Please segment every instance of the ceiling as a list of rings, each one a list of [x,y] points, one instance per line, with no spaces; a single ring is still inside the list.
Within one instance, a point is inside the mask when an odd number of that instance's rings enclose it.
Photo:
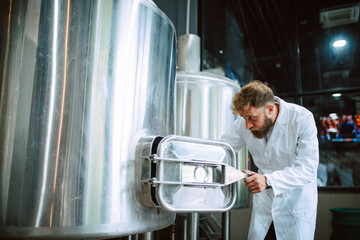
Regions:
[[[360,27],[359,20],[359,2],[349,0],[250,0],[227,0],[226,3],[214,0],[204,0],[199,3],[203,16],[203,22],[202,37],[205,41],[204,52],[222,63],[230,62],[231,66],[240,79],[245,83],[252,79],[257,79],[268,82],[278,95],[288,96],[313,95],[338,91],[347,92],[355,92],[360,90],[360,62],[359,31]],[[228,14],[237,25],[240,30],[235,40],[229,29]],[[339,36],[344,37],[348,43],[342,48],[336,49],[332,48],[331,43]],[[228,59],[234,52],[241,53],[244,60],[239,67],[238,61],[232,61]],[[237,47],[227,48],[225,47],[235,41]],[[225,11],[221,11],[224,5]],[[249,73],[244,75],[244,71]],[[226,27],[224,31],[224,22]]]

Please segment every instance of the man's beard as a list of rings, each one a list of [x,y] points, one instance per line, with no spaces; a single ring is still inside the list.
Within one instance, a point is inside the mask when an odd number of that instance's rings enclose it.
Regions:
[[[260,129],[256,130],[251,130],[251,132],[256,138],[261,139],[265,137],[270,131],[272,127],[273,123],[274,122],[270,119],[272,118],[266,118],[264,124]]]

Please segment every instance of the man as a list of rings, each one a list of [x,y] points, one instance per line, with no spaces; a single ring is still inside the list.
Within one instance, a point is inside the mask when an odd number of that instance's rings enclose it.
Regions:
[[[276,239],[292,240],[301,239],[314,239],[317,207],[317,168],[319,159],[317,131],[313,115],[305,108],[294,104],[288,103],[279,98],[274,96],[273,91],[266,85],[256,80],[243,87],[233,98],[232,107],[233,113],[241,115],[221,139],[228,143],[237,151],[246,144],[255,164],[259,168],[258,173],[247,170],[242,171],[252,175],[245,179],[246,185],[253,195],[253,206],[248,238],[256,240],[268,238],[270,226],[275,227]]]

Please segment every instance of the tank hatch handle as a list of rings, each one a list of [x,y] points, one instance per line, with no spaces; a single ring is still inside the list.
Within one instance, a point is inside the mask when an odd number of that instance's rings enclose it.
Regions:
[[[177,168],[181,171],[174,172],[170,175],[160,174],[163,172],[168,172],[166,168],[164,171],[158,171],[157,176],[152,178],[153,179],[142,180],[142,183],[147,183],[156,186],[156,184],[174,185],[197,186],[197,187],[212,188],[223,187],[231,184],[236,182],[249,176],[241,171],[227,164],[219,162],[206,160],[192,159],[182,159],[159,157],[155,154],[154,154],[144,159],[146,159],[157,165],[160,161],[172,163],[170,166],[172,169],[174,164],[178,164]],[[181,175],[174,178],[174,174],[178,174]],[[175,181],[172,179],[178,179],[181,181]]]

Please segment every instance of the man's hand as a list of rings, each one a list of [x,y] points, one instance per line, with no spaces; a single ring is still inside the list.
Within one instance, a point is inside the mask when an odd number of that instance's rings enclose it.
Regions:
[[[258,193],[263,191],[267,188],[266,177],[263,175],[247,170],[243,170],[243,172],[248,174],[251,175],[251,176],[244,179],[245,183],[248,188],[253,194]]]

